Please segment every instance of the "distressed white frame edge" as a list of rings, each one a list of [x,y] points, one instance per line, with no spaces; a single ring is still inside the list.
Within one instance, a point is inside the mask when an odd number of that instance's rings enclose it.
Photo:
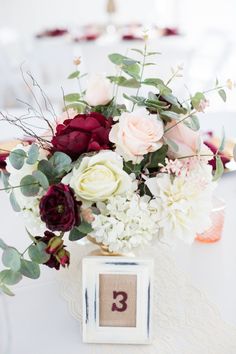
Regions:
[[[82,287],[83,291],[83,342],[87,343],[138,344],[150,344],[152,335],[151,330],[151,325],[153,283],[153,265],[154,261],[152,259],[123,257],[113,257],[89,256],[83,259]],[[136,323],[137,327],[103,327],[99,326],[99,274],[133,274],[137,275],[137,280]],[[116,332],[116,337],[113,336]]]

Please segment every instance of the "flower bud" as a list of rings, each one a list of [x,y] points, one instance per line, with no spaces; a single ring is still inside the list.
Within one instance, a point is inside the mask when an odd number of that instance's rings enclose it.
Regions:
[[[49,254],[53,254],[59,250],[63,245],[63,241],[60,236],[56,236],[52,238],[51,238],[46,249],[46,252]]]
[[[80,57],[76,57],[75,59],[74,57],[73,63],[78,66],[79,65],[81,64],[81,58]]]
[[[69,265],[70,261],[70,253],[68,251],[63,248],[59,250],[56,255],[56,258],[60,264],[64,267],[67,265]]]

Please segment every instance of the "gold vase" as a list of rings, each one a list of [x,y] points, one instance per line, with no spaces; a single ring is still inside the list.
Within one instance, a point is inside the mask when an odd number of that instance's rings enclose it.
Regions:
[[[90,242],[98,246],[99,247],[98,249],[91,252],[91,255],[102,256],[124,256],[124,254],[113,252],[109,251],[109,247],[106,245],[105,245],[102,243],[97,242],[95,238],[89,235],[88,234],[87,238]]]

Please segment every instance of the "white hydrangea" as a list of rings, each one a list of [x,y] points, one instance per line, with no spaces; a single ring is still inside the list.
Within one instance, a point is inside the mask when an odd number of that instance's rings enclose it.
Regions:
[[[102,243],[108,246],[110,251],[119,252],[128,252],[134,248],[149,243],[158,233],[158,227],[156,215],[156,210],[153,209],[150,204],[150,198],[146,197],[141,197],[135,193],[128,196],[114,196],[108,199],[110,201],[97,203],[98,207],[102,214],[96,215],[92,224],[93,230],[93,235],[97,241]]]
[[[153,206],[157,210],[156,215],[160,229],[160,236],[164,237],[167,241],[173,241],[177,237],[187,243],[193,242],[196,234],[205,231],[211,225],[210,214],[212,207],[212,193],[216,185],[212,181],[212,168],[203,161],[195,161],[183,165],[183,169],[176,176],[166,173],[160,174],[154,178],[151,178],[146,181],[146,184],[155,198],[152,202]]]

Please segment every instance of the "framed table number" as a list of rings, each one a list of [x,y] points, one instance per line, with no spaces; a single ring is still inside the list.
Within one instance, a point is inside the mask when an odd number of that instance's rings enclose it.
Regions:
[[[89,343],[149,344],[151,339],[152,275],[153,267],[153,261],[150,259],[144,259],[120,257],[101,257],[89,256],[83,259],[83,342]]]

